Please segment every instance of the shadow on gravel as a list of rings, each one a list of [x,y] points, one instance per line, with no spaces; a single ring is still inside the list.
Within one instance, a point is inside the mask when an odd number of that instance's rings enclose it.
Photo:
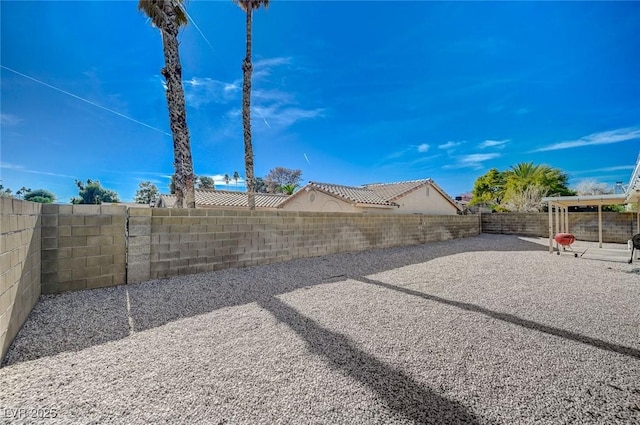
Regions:
[[[76,351],[128,337],[132,333],[161,326],[172,321],[208,313],[223,308],[255,302],[267,296],[274,296],[306,287],[332,282],[344,276],[362,276],[433,260],[437,258],[475,251],[547,251],[547,246],[527,241],[513,235],[482,234],[476,237],[352,253],[341,253],[246,268],[220,270],[215,272],[175,277],[116,287],[42,296],[7,353],[3,366],[69,351]]]
[[[617,353],[634,358],[640,359],[640,350],[629,347],[611,343],[598,339],[528,320],[510,314],[498,312],[473,304],[455,301],[443,298],[407,288],[394,285],[360,276],[358,277],[349,276],[349,278],[365,283],[374,285],[422,298],[426,300],[443,304],[462,309],[468,311],[481,314],[506,322],[511,323],[529,329],[545,333],[592,346],[596,348]]]
[[[461,404],[441,396],[403,372],[392,367],[357,348],[355,343],[342,334],[330,331],[275,297],[260,299],[258,305],[270,312],[277,320],[285,324],[294,331],[307,343],[310,352],[322,356],[333,366],[374,391],[383,401],[386,407],[418,424],[480,424],[478,418],[464,408]]]

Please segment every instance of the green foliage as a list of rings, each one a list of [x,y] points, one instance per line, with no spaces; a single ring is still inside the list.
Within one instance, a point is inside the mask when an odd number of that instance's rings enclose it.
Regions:
[[[149,17],[153,25],[159,28],[163,28],[163,19],[165,14],[162,8],[162,2],[155,0],[139,0],[138,6],[138,10],[144,13],[148,17]],[[184,0],[177,0],[174,5],[174,11],[176,15],[176,21],[179,26],[185,26],[188,22],[186,13],[183,8]]]
[[[29,190],[22,196],[24,200],[32,202],[45,203],[51,203],[55,202],[56,198],[52,192],[43,189]]]
[[[23,198],[21,199],[25,199],[25,194],[31,191],[31,189],[24,186],[22,186],[16,193],[17,196]]]
[[[197,182],[197,188],[200,189],[215,189],[215,183],[213,178],[206,176],[201,176],[196,178]]]
[[[485,174],[476,180],[472,192],[473,196],[469,203],[471,205],[485,205],[490,207],[494,207],[500,204],[504,196],[505,186],[505,175],[493,167]]]
[[[119,202],[118,194],[114,191],[103,188],[99,181],[89,179],[84,183],[78,179],[75,182],[79,190],[79,197],[72,197],[70,201],[73,204],[101,204],[104,202],[115,203]]]
[[[625,205],[619,204],[615,205],[604,205],[602,208],[603,211],[614,212],[625,212],[626,210]]]
[[[171,175],[170,180],[168,187],[170,192],[170,194],[175,194],[176,192],[175,175]]]
[[[286,184],[284,185],[279,187],[277,191],[281,193],[283,193],[287,195],[292,195],[299,186],[300,185]]]
[[[14,197],[12,194],[12,190],[8,188],[5,188],[1,183],[0,185],[0,197],[5,197],[12,198]]]
[[[546,196],[568,196],[576,194],[568,186],[568,178],[567,174],[558,169],[543,165],[537,165],[529,163],[520,163],[503,172],[493,169],[477,179],[474,184],[472,205],[485,205],[496,211],[542,210],[541,197]]]
[[[268,188],[263,178],[259,177],[255,177],[255,192],[258,193],[268,193]]]
[[[236,192],[238,188],[238,182],[240,178],[239,173],[236,171],[234,171],[233,177],[233,181],[234,179],[236,183]]]
[[[264,179],[268,189],[267,189],[269,193],[273,193],[278,192],[281,187],[288,185],[292,185],[295,187],[299,186],[302,176],[302,171],[298,169],[295,170],[282,167],[277,167],[269,171],[268,175]]]
[[[156,201],[159,195],[159,191],[156,185],[155,185],[149,181],[144,181],[139,183],[138,188],[135,195],[134,202],[140,204],[150,204]]]

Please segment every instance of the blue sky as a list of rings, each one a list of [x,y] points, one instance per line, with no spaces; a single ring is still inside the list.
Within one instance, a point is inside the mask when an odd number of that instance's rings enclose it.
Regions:
[[[613,185],[617,180],[628,184],[640,147],[640,2],[408,2],[276,1],[254,15],[253,126],[256,176],[263,176],[276,166],[301,169],[305,180],[351,185],[432,178],[452,196],[471,190],[475,179],[493,167],[504,170],[518,163],[531,161],[560,168],[569,174],[571,186],[586,178]],[[62,203],[78,193],[73,179],[97,179],[130,202],[140,181],[151,180],[165,193],[174,158],[160,68],[164,65],[160,34],[137,9],[136,1],[4,1],[1,5],[1,183],[15,191],[22,186],[52,190]],[[244,13],[230,1],[190,0],[186,9],[193,21],[179,35],[195,173],[201,175],[244,174],[241,110],[241,64],[244,53]]]

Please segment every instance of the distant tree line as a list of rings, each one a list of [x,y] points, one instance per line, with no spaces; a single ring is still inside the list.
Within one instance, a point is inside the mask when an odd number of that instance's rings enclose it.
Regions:
[[[255,178],[255,189],[256,193],[281,193],[289,195],[293,194],[300,185],[302,177],[302,171],[298,169],[290,169],[282,167],[276,167],[269,172],[264,178],[258,177]],[[134,199],[135,202],[141,204],[151,204],[155,202],[160,194],[158,187],[150,181],[144,181],[139,183]],[[208,176],[195,176],[196,189],[215,189],[215,182],[213,178]],[[176,188],[175,177],[171,176],[168,188],[171,194],[176,194]],[[233,179],[236,183],[236,191],[237,189],[237,184],[240,179],[239,173],[237,171],[233,173]],[[228,174],[224,174],[223,179],[226,185],[229,185],[232,179]]]
[[[596,194],[613,193],[613,189],[603,183],[599,183],[594,180],[586,180],[579,183],[574,191],[568,187],[568,175],[560,169],[544,165],[537,165],[531,162],[517,164],[504,171],[493,168],[483,175],[477,178],[472,192],[473,196],[469,204],[484,206],[496,212],[534,212],[546,210],[547,205],[542,202],[542,197],[555,196],[591,195]],[[604,210],[615,211],[621,211],[620,206],[605,206]]]
[[[56,196],[51,192],[47,190],[43,189],[39,189],[33,190],[24,186],[17,190],[14,197],[12,190],[8,188],[6,188],[0,183],[0,197],[5,197],[22,199],[26,201],[41,203],[52,203],[56,201]]]

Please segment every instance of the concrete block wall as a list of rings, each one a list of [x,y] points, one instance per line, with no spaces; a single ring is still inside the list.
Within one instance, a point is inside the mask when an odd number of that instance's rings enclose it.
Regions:
[[[548,213],[488,213],[481,215],[482,229],[483,233],[515,234],[531,236],[549,237],[548,222],[549,224]],[[616,243],[625,243],[637,232],[636,213],[628,212],[621,213],[611,212],[602,212],[603,230],[603,242]],[[598,241],[598,212],[576,212],[569,214],[569,232],[575,235],[578,240],[591,241]],[[555,213],[554,215],[554,234],[555,232]]]
[[[45,204],[42,208],[42,293],[49,294],[73,290],[78,290],[113,286],[126,283],[126,206],[82,205],[63,205]]]
[[[41,293],[41,238],[40,215],[42,205],[9,198],[0,198],[0,362],[4,356],[10,344],[27,318]]]
[[[479,235],[480,225],[478,216],[442,216],[329,213],[202,209],[141,209],[131,208],[129,220],[129,240],[128,283],[179,275],[211,271],[224,268],[251,266],[331,253],[346,252],[413,244]]]

